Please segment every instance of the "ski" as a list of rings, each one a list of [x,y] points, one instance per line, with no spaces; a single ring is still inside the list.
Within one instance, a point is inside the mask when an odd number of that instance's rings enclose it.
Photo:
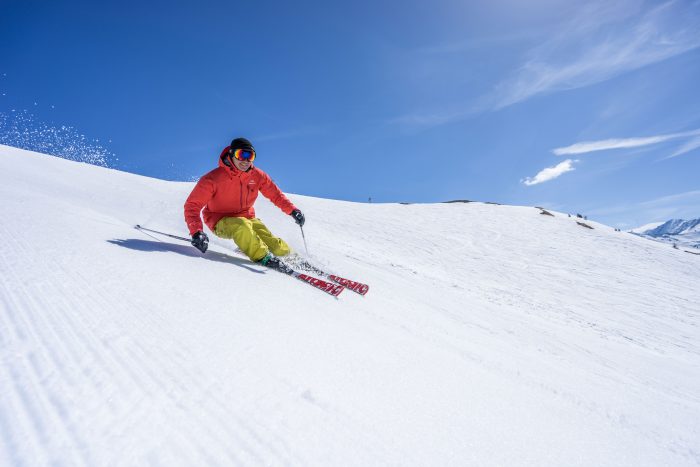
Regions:
[[[311,285],[312,286],[329,294],[336,297],[346,288],[343,285],[330,282],[317,278],[296,270],[291,266],[278,258],[274,258],[275,263],[270,262],[267,266],[284,274],[292,276]]]
[[[328,278],[337,283],[352,291],[357,293],[363,296],[366,295],[369,289],[369,285],[354,281],[331,274],[332,275],[328,275]]]
[[[292,264],[301,269],[316,274],[322,277],[327,278],[332,281],[343,286],[348,289],[363,296],[366,295],[369,289],[369,285],[355,281],[333,274],[328,273],[311,264],[305,259],[297,255],[297,260]]]
[[[302,281],[307,283],[312,286],[335,297],[336,297],[346,288],[342,285],[329,282],[325,281],[321,279],[296,271],[294,271],[291,275],[296,278]]]

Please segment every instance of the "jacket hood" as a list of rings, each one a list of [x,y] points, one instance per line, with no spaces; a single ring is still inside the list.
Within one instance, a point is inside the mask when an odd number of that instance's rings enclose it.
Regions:
[[[225,158],[228,154],[228,152],[230,148],[230,146],[226,146],[222,151],[219,157],[219,166],[225,168],[232,168],[224,162]]]

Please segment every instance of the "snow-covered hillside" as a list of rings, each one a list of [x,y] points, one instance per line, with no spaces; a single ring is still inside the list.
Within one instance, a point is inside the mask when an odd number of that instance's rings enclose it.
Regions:
[[[250,263],[236,254],[230,243],[216,239],[205,256],[184,242],[148,236],[134,229],[134,223],[186,236],[182,206],[193,184],[167,182],[0,146],[0,465],[239,465],[362,466],[383,465],[460,466],[698,466],[700,456],[700,258],[593,222],[587,229],[565,215],[545,216],[536,208],[472,203],[417,205],[351,203],[289,195],[307,216],[305,231],[311,255],[322,265],[372,285],[365,299],[346,290],[337,300],[289,277]],[[261,197],[257,214],[299,251],[304,251],[299,228]]]

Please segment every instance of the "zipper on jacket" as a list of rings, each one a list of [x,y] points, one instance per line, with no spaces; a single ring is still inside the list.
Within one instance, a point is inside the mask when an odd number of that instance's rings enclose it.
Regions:
[[[243,198],[243,191],[244,187],[242,179],[239,176],[239,181],[241,185],[240,194],[240,203],[241,209],[244,209]]]
[[[246,207],[248,204],[248,186],[246,182],[245,191],[245,199]]]

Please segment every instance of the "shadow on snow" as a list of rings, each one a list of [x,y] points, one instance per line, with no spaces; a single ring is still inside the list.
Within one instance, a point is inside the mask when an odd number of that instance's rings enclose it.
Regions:
[[[263,271],[250,267],[250,261],[246,259],[233,257],[226,254],[209,250],[206,254],[202,254],[190,246],[181,245],[158,241],[154,241],[138,239],[115,239],[113,240],[107,240],[109,243],[137,251],[150,252],[162,252],[177,253],[186,256],[235,265],[256,273],[264,273]]]

